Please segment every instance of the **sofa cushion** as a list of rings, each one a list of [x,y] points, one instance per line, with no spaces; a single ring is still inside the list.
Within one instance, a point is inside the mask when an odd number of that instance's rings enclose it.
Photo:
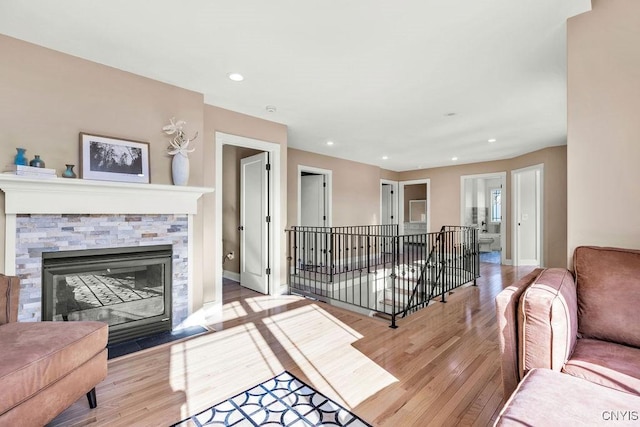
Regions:
[[[0,415],[79,367],[105,349],[108,336],[108,327],[106,323],[98,322],[18,322],[0,326],[0,396]]]
[[[534,369],[524,378],[501,411],[494,425],[499,426],[591,426],[606,425],[612,422],[616,425],[638,425],[638,408],[640,408],[640,397],[635,395],[614,390],[568,375],[544,369]]]
[[[579,339],[569,361],[565,365],[564,372],[610,388],[640,395],[640,349],[600,340],[586,339]]]
[[[518,314],[519,338],[519,365],[521,378],[532,368],[546,368],[560,371],[574,348],[577,334],[577,305],[576,286],[572,275],[567,269],[553,268],[544,270],[531,285],[523,293],[520,298]]]
[[[582,337],[600,339],[640,348],[640,250],[633,250],[582,246],[574,250],[574,265],[578,295],[579,324],[578,330]]]

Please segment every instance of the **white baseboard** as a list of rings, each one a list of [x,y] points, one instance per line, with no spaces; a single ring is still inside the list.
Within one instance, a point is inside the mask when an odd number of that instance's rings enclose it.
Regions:
[[[233,281],[240,282],[240,274],[238,273],[225,270],[223,270],[223,278],[226,278]]]
[[[505,259],[503,265],[513,265],[513,263],[511,259]]]

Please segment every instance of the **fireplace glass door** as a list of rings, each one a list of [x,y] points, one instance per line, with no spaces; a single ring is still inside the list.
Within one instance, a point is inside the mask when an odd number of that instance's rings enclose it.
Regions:
[[[43,256],[43,320],[76,321],[80,320],[103,321],[110,325],[110,343],[142,336],[171,328],[171,247],[143,247],[102,250],[58,252]]]

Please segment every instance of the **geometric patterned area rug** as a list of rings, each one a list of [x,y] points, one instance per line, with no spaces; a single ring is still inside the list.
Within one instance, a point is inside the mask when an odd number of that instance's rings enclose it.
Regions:
[[[194,426],[286,426],[290,427],[315,426],[372,426],[337,403],[303,382],[290,373],[286,371],[279,375],[189,418],[173,425],[182,427]]]

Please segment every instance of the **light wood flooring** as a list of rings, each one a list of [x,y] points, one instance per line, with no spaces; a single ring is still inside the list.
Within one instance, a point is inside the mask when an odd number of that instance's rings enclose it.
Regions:
[[[398,329],[390,329],[385,321],[360,315],[315,301],[293,296],[272,297],[261,295],[235,285],[225,285],[223,320],[207,325],[217,330],[179,342],[168,344],[109,361],[108,377],[97,388],[98,408],[90,410],[84,397],[63,413],[50,425],[75,426],[167,426],[203,410],[285,370],[289,371],[331,398],[341,403],[375,426],[483,426],[492,424],[503,402],[494,302],[497,292],[532,270],[482,262],[478,285],[457,289],[445,302],[433,305],[400,321]]]

